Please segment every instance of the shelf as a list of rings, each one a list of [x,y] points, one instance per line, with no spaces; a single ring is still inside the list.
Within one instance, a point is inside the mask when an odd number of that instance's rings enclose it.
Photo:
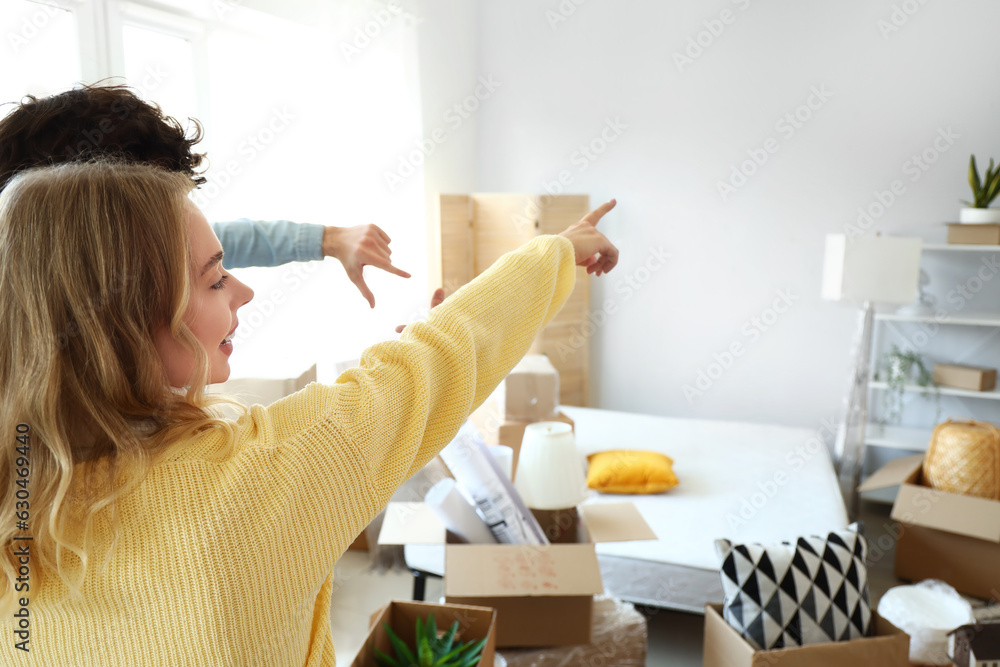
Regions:
[[[875,313],[875,319],[881,321],[918,322],[935,323],[945,325],[981,326],[992,327],[1000,327],[1000,314],[991,313],[977,314],[971,313],[961,316],[947,314],[942,318],[932,315],[914,315],[894,313]]]
[[[973,252],[977,251],[984,252],[996,252],[1000,251],[1000,245],[986,245],[964,244],[922,244],[922,250],[941,251],[946,251]]]
[[[926,451],[933,430],[916,428],[868,423],[865,429],[865,441],[866,445],[921,452]]]
[[[991,391],[977,391],[945,387],[938,387],[937,390],[941,395],[952,396],[976,398],[991,400],[1000,400],[1000,391],[995,389]],[[927,394],[934,393],[935,388],[927,388],[916,385],[905,385],[903,389],[906,392]],[[879,381],[871,381],[868,386],[872,389],[884,390],[888,389],[888,383]]]

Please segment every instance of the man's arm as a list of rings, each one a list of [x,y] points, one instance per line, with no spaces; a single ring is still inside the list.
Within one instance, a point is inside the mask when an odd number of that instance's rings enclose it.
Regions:
[[[214,223],[213,227],[226,254],[222,265],[227,269],[257,266],[271,267],[294,261],[313,261],[332,256],[340,261],[350,279],[373,308],[374,297],[364,280],[362,267],[369,265],[408,279],[411,275],[391,264],[390,237],[376,225],[361,225],[344,228],[340,227],[277,221],[267,222],[242,219],[234,222]]]
[[[266,267],[277,266],[288,262],[321,260],[323,256],[322,249],[324,226],[316,224],[304,224],[281,220],[277,221],[255,221],[241,219],[233,222],[213,223],[213,228],[221,243],[225,254],[223,264],[226,269],[260,266]]]

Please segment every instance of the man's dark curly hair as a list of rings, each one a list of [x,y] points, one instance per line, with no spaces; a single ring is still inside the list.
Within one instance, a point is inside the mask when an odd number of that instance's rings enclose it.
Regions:
[[[204,154],[193,153],[191,148],[202,139],[202,126],[192,118],[193,130],[189,138],[179,121],[164,114],[158,106],[144,101],[125,85],[80,85],[72,90],[42,98],[28,96],[8,115],[0,121],[0,191],[20,171],[34,167],[88,160],[104,156],[113,156],[130,162],[147,163],[188,175],[197,186],[207,181],[196,170],[204,160]]]

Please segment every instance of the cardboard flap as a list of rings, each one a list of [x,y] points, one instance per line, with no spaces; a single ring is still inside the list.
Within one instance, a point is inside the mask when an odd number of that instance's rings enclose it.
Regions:
[[[450,545],[446,547],[445,595],[449,597],[459,597],[584,596],[602,594],[603,587],[596,553],[592,544],[559,544],[543,546],[487,545]]]
[[[920,486],[906,484],[901,487],[890,517],[898,521],[989,541],[996,543],[1000,541],[1000,502],[977,497],[948,493]]]
[[[636,506],[632,503],[623,503],[593,504],[583,505],[578,508],[582,519],[593,542],[615,542],[645,540],[657,540],[657,536],[644,519]]]
[[[875,490],[915,482],[921,471],[924,454],[918,454],[894,459],[871,475],[865,482],[858,487],[858,491],[862,492]]]
[[[421,502],[391,502],[386,507],[384,517],[377,544],[387,545],[444,544],[446,540],[446,528],[428,506]]]

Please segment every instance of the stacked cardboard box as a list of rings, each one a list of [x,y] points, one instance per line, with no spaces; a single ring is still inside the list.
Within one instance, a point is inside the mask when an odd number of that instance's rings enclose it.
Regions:
[[[873,612],[872,636],[850,641],[830,642],[766,651],[756,650],[747,642],[723,618],[721,605],[706,605],[703,667],[840,667],[847,665],[857,667],[909,667],[909,636]]]
[[[518,457],[525,429],[529,424],[545,421],[558,421],[574,425],[573,420],[558,410],[560,378],[559,373],[545,355],[528,355],[514,368],[497,390],[470,418],[482,434],[488,445],[503,445],[513,449],[513,470],[516,471]]]
[[[581,505],[580,543],[533,546],[502,544],[450,544],[445,528],[424,503],[389,503],[378,540],[379,544],[445,544],[445,596],[448,603],[495,608],[497,612],[497,647],[526,647],[594,644],[594,596],[602,593],[604,589],[594,543],[657,539],[633,503],[617,503]]]
[[[629,603],[605,596],[599,596],[594,598],[592,625],[592,643],[581,645],[523,649],[506,649],[500,654],[506,659],[508,667],[563,667],[567,665],[612,665],[616,667],[645,667],[648,642],[646,618]]]
[[[890,516],[900,524],[895,559],[895,575],[902,579],[914,582],[932,578],[944,581],[962,593],[985,599],[994,599],[1000,590],[1000,501],[951,493],[931,488],[923,478],[923,454],[893,460],[870,476],[858,489],[862,492],[895,486],[899,488]]]

